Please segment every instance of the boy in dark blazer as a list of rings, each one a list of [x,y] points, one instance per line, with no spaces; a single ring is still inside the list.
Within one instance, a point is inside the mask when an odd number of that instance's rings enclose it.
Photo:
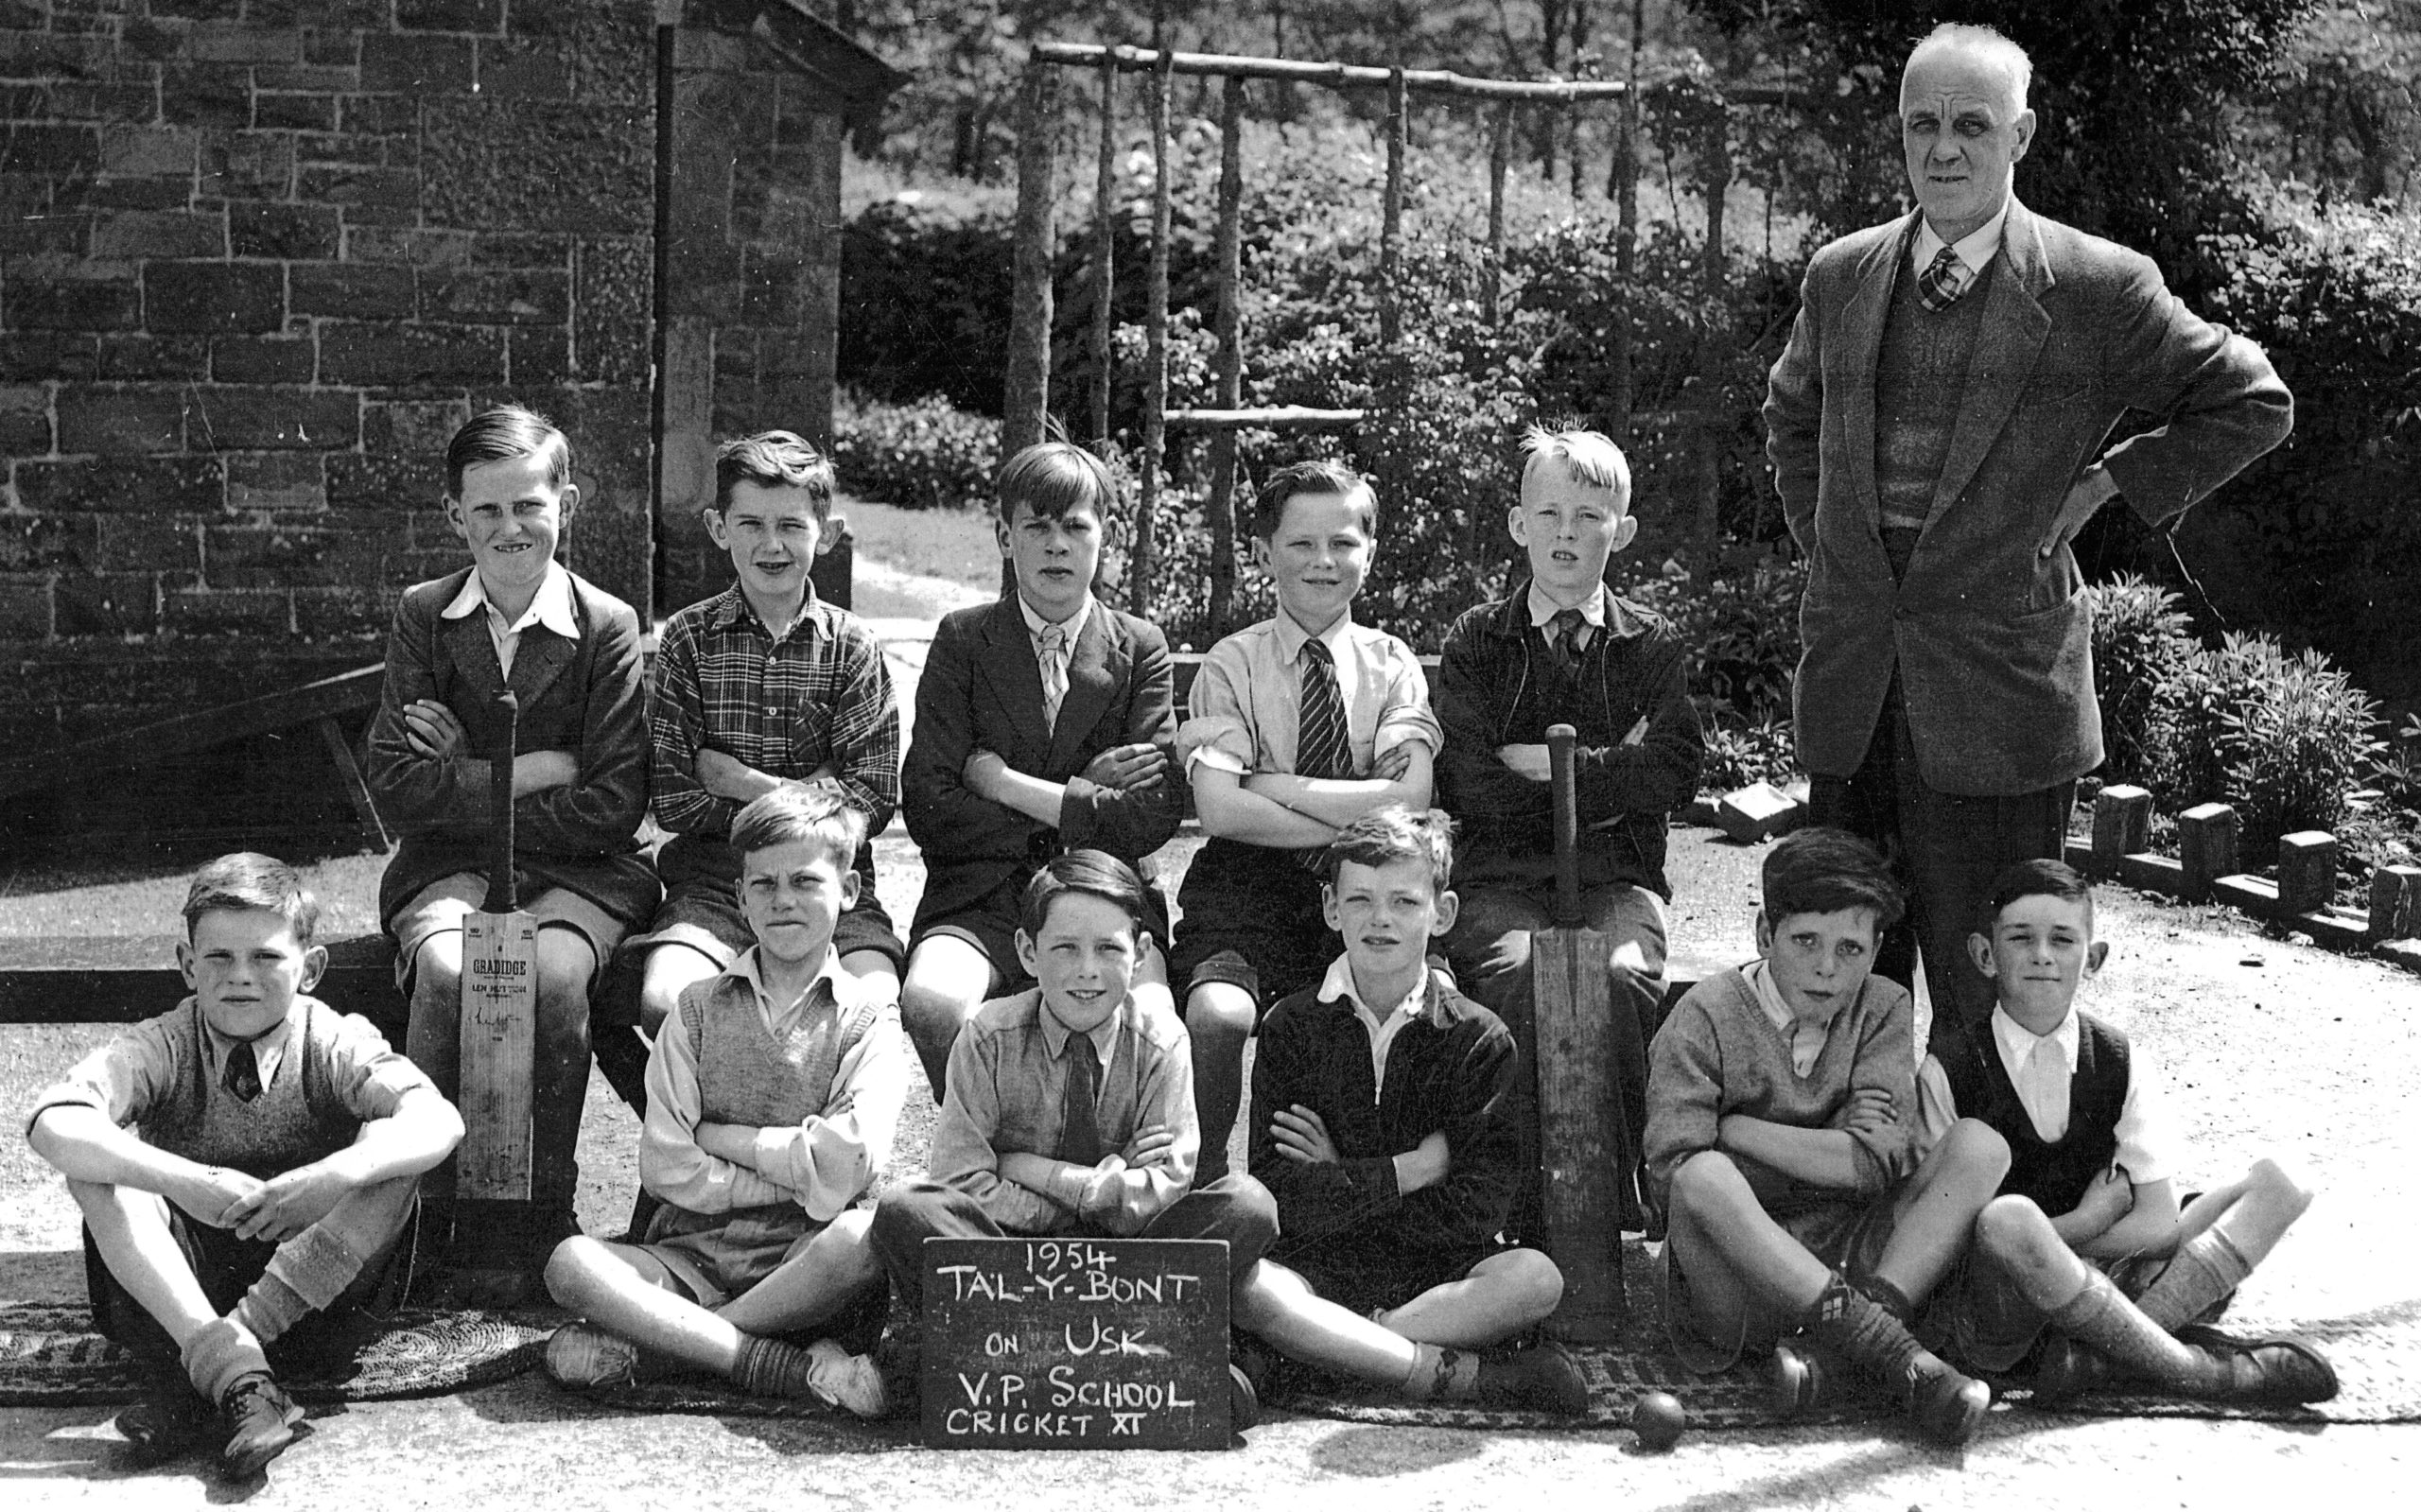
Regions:
[[[918,686],[912,744],[901,774],[906,823],[928,866],[900,997],[901,1017],[938,1102],[958,1030],[983,1002],[1032,986],[1014,945],[1025,884],[1045,862],[1073,847],[1102,850],[1133,866],[1144,877],[1150,937],[1137,978],[1138,994],[1166,999],[1167,907],[1143,859],[1169,840],[1179,822],[1181,797],[1167,776],[1174,732],[1172,673],[1164,637],[1154,625],[1098,601],[1090,593],[1114,483],[1099,459],[1068,443],[1043,443],[1019,452],[998,477],[998,539],[1018,581],[1015,596],[947,616],[939,625]]]
[[[480,413],[454,434],[446,453],[445,519],[472,550],[472,566],[405,591],[390,636],[381,705],[369,732],[367,778],[380,811],[405,837],[381,880],[381,925],[395,941],[397,982],[410,1001],[407,1051],[450,1099],[460,1089],[459,1001],[463,917],[483,902],[492,848],[487,821],[492,782],[512,783],[522,907],[538,920],[539,989],[532,1085],[532,1201],[520,1226],[483,1229],[474,1260],[481,1266],[534,1274],[559,1239],[574,1233],[575,1148],[588,1070],[588,990],[599,966],[658,899],[657,882],[635,838],[646,806],[649,754],[637,617],[630,607],[554,562],[563,523],[578,504],[567,439],[543,417],[516,406]],[[518,738],[509,771],[492,760],[503,728],[496,695],[508,686],[518,696]],[[452,1167],[433,1173],[426,1193],[441,1236],[451,1218]]]

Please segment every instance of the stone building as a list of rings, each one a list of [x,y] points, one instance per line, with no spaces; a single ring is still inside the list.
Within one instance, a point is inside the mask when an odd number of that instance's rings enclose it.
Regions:
[[[566,551],[575,569],[659,617],[719,584],[695,520],[709,435],[776,425],[828,436],[838,290],[840,142],[851,117],[878,109],[898,76],[796,0],[0,0],[0,793],[24,790],[78,743],[377,661],[396,593],[466,560],[438,511],[443,443],[473,408],[509,397],[547,411],[574,438],[583,499]]]

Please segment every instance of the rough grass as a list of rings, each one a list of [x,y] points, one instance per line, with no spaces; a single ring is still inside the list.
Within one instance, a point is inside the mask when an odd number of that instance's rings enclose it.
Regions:
[[[990,515],[984,511],[911,510],[846,497],[834,505],[848,520],[861,567],[870,562],[899,572],[941,579],[992,596],[1000,588],[1001,562]]]

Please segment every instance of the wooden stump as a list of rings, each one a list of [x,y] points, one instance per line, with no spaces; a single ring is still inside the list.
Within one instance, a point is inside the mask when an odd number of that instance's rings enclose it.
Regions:
[[[2095,871],[2103,877],[2116,874],[2123,857],[2148,848],[2153,796],[2144,788],[2129,785],[2115,785],[2104,788],[2095,801],[2092,852]]]
[[[2282,913],[2292,915],[2317,912],[2327,906],[2334,895],[2337,871],[2337,838],[2326,831],[2309,830],[2287,835],[2280,840],[2279,861],[2279,907]]]
[[[2412,939],[2421,929],[2421,867],[2399,865],[2380,868],[2373,876],[2368,936],[2375,940]]]
[[[2189,901],[2202,901],[2210,897],[2214,881],[2238,871],[2238,817],[2232,808],[2223,804],[2207,803],[2186,809],[2178,819],[2183,880],[2182,895]]]

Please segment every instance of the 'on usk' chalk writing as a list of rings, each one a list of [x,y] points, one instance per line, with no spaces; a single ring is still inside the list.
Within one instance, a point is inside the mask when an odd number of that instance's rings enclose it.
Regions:
[[[927,1240],[922,1405],[925,1441],[937,1447],[1223,1447],[1228,1442],[1227,1247],[1220,1242],[1096,1239],[1047,1240]]]

